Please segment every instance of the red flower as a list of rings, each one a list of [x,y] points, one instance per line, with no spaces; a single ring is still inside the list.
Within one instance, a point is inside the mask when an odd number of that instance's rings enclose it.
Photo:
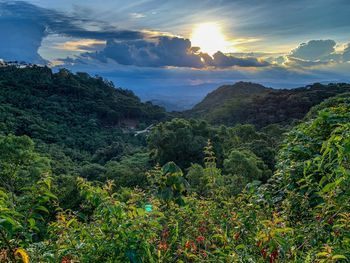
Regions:
[[[186,241],[185,246],[185,248],[189,249],[191,247],[193,242],[191,241]]]
[[[206,227],[202,226],[198,228],[198,229],[200,233],[204,233],[206,229],[204,228]]]
[[[201,235],[199,236],[198,236],[196,240],[198,241],[196,242],[201,242],[205,240],[205,237]]]
[[[240,233],[238,233],[240,232],[236,233],[234,237],[236,241],[237,240],[240,238]]]
[[[205,257],[209,256],[208,255],[205,251],[202,251],[202,255]]]
[[[265,248],[264,247],[261,251],[261,253],[264,259],[267,257],[267,249]]]
[[[277,258],[279,254],[278,249],[276,249],[270,254],[269,258],[269,262],[271,263],[275,262],[275,261]]]
[[[166,242],[162,242],[158,245],[158,249],[162,251],[166,251],[167,250],[167,246]]]
[[[62,258],[61,263],[70,263],[71,261],[71,259],[67,257],[63,257],[65,258]]]
[[[197,247],[195,243],[193,241],[191,244],[191,252],[195,252],[197,249]]]

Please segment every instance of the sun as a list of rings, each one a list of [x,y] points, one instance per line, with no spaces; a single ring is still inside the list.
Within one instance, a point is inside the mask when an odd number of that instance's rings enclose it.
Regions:
[[[216,23],[202,23],[195,26],[192,32],[190,39],[193,47],[199,47],[201,52],[207,53],[210,55],[212,55],[218,51],[227,52],[229,48],[229,44],[226,39],[224,35],[220,26]]]

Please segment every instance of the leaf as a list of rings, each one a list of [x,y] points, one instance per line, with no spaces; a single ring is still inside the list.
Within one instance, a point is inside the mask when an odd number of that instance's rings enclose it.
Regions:
[[[2,219],[3,219],[10,224],[14,226],[17,225],[17,222],[13,219],[9,217],[5,216],[2,216],[1,220]]]
[[[332,258],[332,260],[339,259],[346,259],[348,258],[343,255],[334,255]]]
[[[67,223],[67,227],[70,227],[71,224],[76,221],[75,218],[70,219]]]
[[[44,212],[48,214],[49,214],[49,212],[47,208],[43,206],[39,206],[35,207],[35,210],[43,211]]]
[[[36,222],[34,218],[31,218],[28,220],[30,227],[31,228],[33,229],[35,226]]]
[[[239,244],[241,245],[237,245],[235,248],[236,250],[243,249],[246,247],[244,244]]]
[[[28,254],[27,253],[24,249],[20,248],[18,248],[15,252],[16,257],[19,257],[23,262],[24,263],[30,263]]]
[[[333,182],[331,183],[329,183],[324,187],[323,188],[320,192],[322,193],[326,193],[333,189],[335,187],[335,183]]]
[[[47,190],[44,194],[46,195],[44,196],[47,196],[53,199],[54,199],[58,200],[57,196],[52,193],[48,191]]]

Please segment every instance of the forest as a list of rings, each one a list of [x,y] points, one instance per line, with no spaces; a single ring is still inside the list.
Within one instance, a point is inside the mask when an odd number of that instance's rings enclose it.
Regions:
[[[36,66],[20,68],[11,65],[0,67],[0,262],[58,262],[62,263],[85,262],[267,262],[313,262],[350,262],[350,85],[344,83],[316,84],[293,90],[272,90],[257,84],[241,82],[231,86],[224,86],[210,94],[190,111],[179,113],[168,113],[161,107],[140,100],[132,91],[116,88],[110,81],[83,73],[74,73],[62,69],[55,73],[49,68]],[[152,125],[146,133],[136,133]]]

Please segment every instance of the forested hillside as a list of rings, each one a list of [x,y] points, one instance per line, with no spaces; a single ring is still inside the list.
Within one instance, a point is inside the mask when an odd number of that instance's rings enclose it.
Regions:
[[[18,68],[14,66],[0,67],[0,94],[2,131],[20,135],[24,134],[50,143],[58,142],[68,146],[84,148],[89,151],[96,150],[97,145],[90,145],[92,136],[96,142],[96,134],[110,133],[126,125],[132,120],[136,123],[147,124],[164,119],[165,113],[163,109],[148,103],[143,103],[130,91],[115,88],[112,83],[99,77],[91,77],[85,73],[73,74],[64,69],[55,74],[47,67],[35,67]]]
[[[202,118],[214,124],[234,125],[238,123],[246,123],[253,124],[258,127],[263,127],[272,124],[279,124],[283,125],[290,124],[294,121],[302,119],[310,109],[311,107],[320,103],[325,99],[343,93],[350,91],[350,85],[344,83],[323,85],[317,83],[306,87],[288,90],[283,89],[281,90],[266,88],[258,84],[243,82],[239,82],[235,84],[223,86],[214,91],[206,96],[204,100],[195,106],[192,110],[185,112],[185,116],[189,117]]]
[[[328,99],[317,105],[318,101],[349,89],[345,84],[322,86],[316,85],[295,91],[273,91],[256,84],[250,84],[252,95],[241,82],[232,94],[240,94],[239,109],[256,101],[268,101],[266,112],[280,111],[282,107],[277,98],[289,101],[290,105],[306,105],[302,112],[277,115],[284,120],[277,123],[275,114],[254,124],[238,123],[233,126],[216,126],[200,119],[171,118],[162,108],[141,101],[131,92],[114,88],[108,81],[82,73],[73,74],[65,70],[53,73],[47,68],[33,66],[25,68],[0,67],[0,262],[134,262],[336,262],[348,262],[350,258],[350,181],[349,177],[350,141],[350,93],[345,93]],[[201,109],[220,107],[220,101],[228,98],[217,91],[212,101]],[[133,134],[133,127],[142,128],[154,123],[149,133]],[[294,118],[301,119],[297,125],[290,123]],[[246,120],[255,114],[247,111]]]

